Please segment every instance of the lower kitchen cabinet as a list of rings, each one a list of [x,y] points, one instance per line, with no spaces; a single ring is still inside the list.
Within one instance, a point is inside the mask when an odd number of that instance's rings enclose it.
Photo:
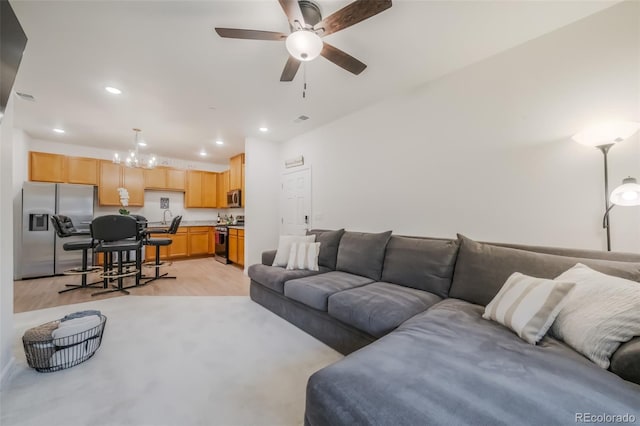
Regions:
[[[171,238],[172,244],[160,247],[160,255],[163,260],[169,259],[184,258],[192,256],[201,256],[213,253],[213,227],[205,226],[196,226],[192,227],[179,227],[177,234],[152,234],[150,238]],[[155,258],[155,247],[151,246],[146,246],[145,261],[153,261]]]
[[[189,256],[204,255],[209,254],[209,238],[210,234],[209,229],[211,227],[189,227],[188,234]]]
[[[231,262],[241,265],[244,265],[244,229],[230,228],[228,236],[228,257]]]

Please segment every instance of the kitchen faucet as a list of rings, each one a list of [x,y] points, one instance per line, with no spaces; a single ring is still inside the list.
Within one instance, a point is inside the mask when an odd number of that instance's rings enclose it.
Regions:
[[[169,209],[165,209],[163,212],[163,219],[162,224],[165,225],[167,224],[166,213],[168,212],[171,218],[173,217],[172,213]]]

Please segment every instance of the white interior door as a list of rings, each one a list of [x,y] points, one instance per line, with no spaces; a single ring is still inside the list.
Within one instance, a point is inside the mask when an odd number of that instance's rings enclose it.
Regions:
[[[311,171],[309,167],[304,169],[283,173],[281,189],[281,235],[304,235],[308,229],[311,229]]]

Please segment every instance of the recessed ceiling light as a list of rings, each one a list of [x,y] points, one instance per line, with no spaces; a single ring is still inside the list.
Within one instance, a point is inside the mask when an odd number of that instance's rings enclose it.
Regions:
[[[147,143],[143,140],[138,141],[138,146],[145,147],[147,146]]]
[[[199,154],[199,155],[203,157],[207,156],[207,155],[206,151],[202,150],[201,150]]]
[[[55,128],[52,130],[56,133],[62,134],[65,133],[65,130],[60,128]]]
[[[105,86],[105,90],[112,94],[114,94],[118,95],[122,93],[122,91],[121,90],[114,87],[107,86],[106,88]]]
[[[218,145],[222,145],[225,143],[221,140],[217,140],[215,143]]]
[[[267,132],[268,130],[268,128],[266,127],[261,127],[258,129],[262,132]]]

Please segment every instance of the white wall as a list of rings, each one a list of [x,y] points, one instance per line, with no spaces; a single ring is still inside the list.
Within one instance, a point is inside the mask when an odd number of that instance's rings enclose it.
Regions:
[[[399,234],[452,237],[459,231],[474,239],[597,249],[606,248],[601,224],[604,206],[602,153],[574,142],[569,138],[588,124],[606,118],[640,121],[640,2],[627,2],[398,96],[369,107],[285,143],[274,166],[280,174],[283,160],[303,154],[312,171],[313,227],[373,231],[393,230]],[[614,250],[640,252],[640,208],[617,208],[612,213],[612,244]],[[640,178],[640,135],[636,135],[610,151],[611,190],[628,174]],[[263,199],[261,204],[251,204],[257,210],[271,206],[273,199]],[[278,214],[271,218],[272,226],[277,227]]]
[[[13,139],[13,96],[11,95],[0,124],[0,236],[0,294],[0,385],[12,362],[13,326],[13,207]]]
[[[252,138],[246,138],[245,143],[245,169],[246,205],[245,212],[248,219],[245,228],[245,265],[250,265],[261,262],[261,253],[266,250],[271,250],[277,248],[279,231],[279,225],[277,220],[279,216],[280,178],[279,170],[274,166],[279,163],[280,144]]]

